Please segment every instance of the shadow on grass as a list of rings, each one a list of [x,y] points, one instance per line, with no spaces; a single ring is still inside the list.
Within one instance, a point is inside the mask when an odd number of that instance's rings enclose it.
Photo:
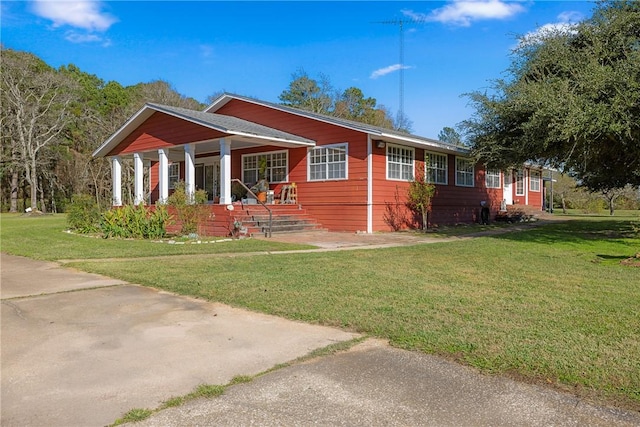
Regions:
[[[552,243],[560,241],[565,242],[575,242],[611,239],[619,239],[634,238],[635,234],[631,225],[631,221],[623,220],[605,220],[599,221],[575,219],[566,222],[545,224],[535,228],[495,236],[496,239],[502,239],[518,241],[530,241],[540,243]]]

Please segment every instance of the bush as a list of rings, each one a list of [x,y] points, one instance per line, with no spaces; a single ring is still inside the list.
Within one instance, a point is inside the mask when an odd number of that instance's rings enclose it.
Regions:
[[[91,233],[98,232],[100,228],[100,209],[96,201],[92,196],[85,194],[77,194],[72,196],[72,200],[67,206],[67,222],[70,228],[80,233]]]
[[[153,209],[148,208],[143,205],[136,206],[128,205],[124,207],[112,209],[103,214],[101,220],[100,225],[104,238],[114,237],[125,238],[162,238],[166,233],[166,227],[170,217],[167,211],[166,207],[160,205]]]
[[[207,192],[203,190],[198,190],[193,194],[187,193],[184,182],[178,182],[175,186],[174,192],[168,199],[168,204],[176,210],[177,219],[181,224],[181,234],[186,235],[193,233],[197,233],[199,224],[207,219],[210,215],[210,210],[207,204]]]

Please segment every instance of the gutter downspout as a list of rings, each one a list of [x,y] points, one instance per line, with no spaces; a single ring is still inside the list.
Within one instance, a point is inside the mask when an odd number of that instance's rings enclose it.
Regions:
[[[372,146],[372,141],[371,136],[369,133],[367,136],[367,230],[366,230],[369,234],[373,233],[373,169]]]

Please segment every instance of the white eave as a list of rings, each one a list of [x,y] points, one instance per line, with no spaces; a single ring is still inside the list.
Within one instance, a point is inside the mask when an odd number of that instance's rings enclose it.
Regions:
[[[315,146],[315,141],[235,117],[197,111],[176,107],[147,103],[97,149],[93,152],[92,157],[104,157],[115,148],[128,136],[156,112],[160,112],[226,134],[253,140],[262,141],[266,144],[297,147],[302,146]]]
[[[369,134],[372,139],[392,143],[446,153],[456,153],[462,155],[469,155],[471,151],[467,148],[453,145],[433,139],[405,133],[375,126],[325,115],[314,113],[299,109],[262,101],[248,97],[226,93],[221,95],[210,105],[203,111],[208,112],[214,112],[221,108],[230,101],[234,99],[259,105],[292,114],[353,130]]]

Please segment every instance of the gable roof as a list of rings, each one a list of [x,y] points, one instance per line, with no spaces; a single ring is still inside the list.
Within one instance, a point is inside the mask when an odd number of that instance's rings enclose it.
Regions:
[[[434,139],[415,135],[408,133],[355,121],[317,113],[273,103],[231,93],[224,93],[214,100],[204,111],[207,112],[215,112],[229,102],[234,99],[263,106],[296,115],[320,121],[369,134],[372,138],[421,148],[465,154],[469,154],[469,149]]]
[[[265,142],[277,142],[301,146],[315,146],[315,141],[235,117],[230,116],[151,103],[147,103],[93,153],[92,157],[104,157],[116,147],[130,134],[156,112],[160,112],[227,134],[265,140]]]

